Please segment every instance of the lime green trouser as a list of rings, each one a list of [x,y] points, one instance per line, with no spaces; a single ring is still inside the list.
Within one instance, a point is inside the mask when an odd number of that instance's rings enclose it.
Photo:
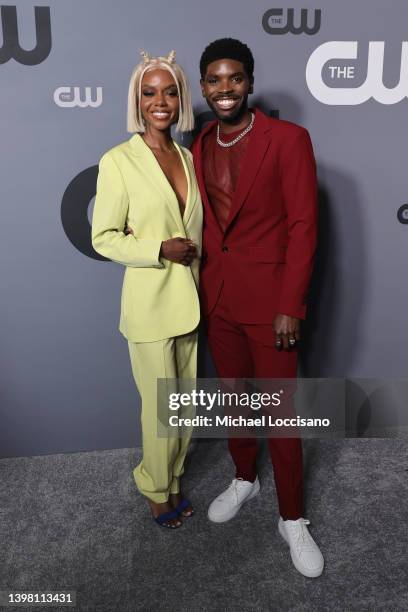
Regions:
[[[133,473],[137,487],[141,493],[157,503],[167,502],[170,493],[178,493],[180,489],[179,480],[183,472],[183,466],[191,435],[180,437],[158,437],[157,430],[157,378],[166,378],[173,379],[180,378],[196,379],[197,351],[197,332],[154,342],[148,342],[138,343],[128,342],[133,375],[142,400],[142,428],[143,456],[139,465],[134,469]]]

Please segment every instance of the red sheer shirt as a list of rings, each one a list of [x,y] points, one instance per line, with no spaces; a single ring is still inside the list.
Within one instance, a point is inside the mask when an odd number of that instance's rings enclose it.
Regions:
[[[251,132],[247,133],[244,137],[235,144],[230,147],[223,147],[218,144],[216,139],[217,129],[217,123],[204,137],[202,153],[203,157],[203,170],[206,189],[209,200],[219,224],[223,231],[226,227],[232,201],[237,185],[241,169],[242,162],[249,140]],[[219,135],[222,142],[230,142],[243,131],[242,129],[226,135],[226,134]]]

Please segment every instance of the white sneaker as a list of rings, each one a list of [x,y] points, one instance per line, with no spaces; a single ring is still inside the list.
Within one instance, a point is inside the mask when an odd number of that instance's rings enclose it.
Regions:
[[[297,570],[305,576],[311,578],[320,576],[323,570],[324,564],[324,559],[322,553],[310,534],[307,527],[311,522],[303,517],[296,520],[284,520],[280,517],[278,525],[278,529],[281,535],[290,546],[290,552],[293,563]]]
[[[208,510],[208,518],[213,522],[219,523],[228,521],[234,517],[238,512],[243,504],[258,494],[260,490],[260,484],[257,476],[255,482],[246,481],[240,478],[234,478],[230,486],[211,503]]]

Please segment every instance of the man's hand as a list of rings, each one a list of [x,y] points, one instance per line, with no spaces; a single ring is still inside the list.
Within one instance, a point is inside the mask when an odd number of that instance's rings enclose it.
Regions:
[[[278,314],[273,323],[276,336],[276,340],[275,345],[278,350],[284,349],[289,350],[295,346],[296,342],[300,341],[300,320],[297,318],[282,314]]]
[[[191,240],[179,237],[163,241],[160,252],[160,256],[173,262],[182,264],[188,267],[197,256],[197,248],[193,241]]]
[[[179,237],[163,241],[160,250],[160,256],[173,262],[188,266],[192,263],[193,259],[197,257],[197,248],[193,241]],[[127,225],[124,230],[125,235],[134,234],[133,230]]]

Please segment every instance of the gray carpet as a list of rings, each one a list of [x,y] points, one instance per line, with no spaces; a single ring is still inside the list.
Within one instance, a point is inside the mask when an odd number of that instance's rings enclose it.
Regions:
[[[211,442],[200,441],[190,455],[184,488],[194,503],[197,514],[176,531],[167,531],[151,521],[146,503],[135,489],[130,469],[136,464],[139,452],[132,449],[1,460],[0,465],[0,540],[1,550],[0,589],[77,590],[77,610],[103,612],[168,609],[175,612],[218,611],[396,611],[408,610],[408,563],[407,440],[355,440],[309,440],[304,443],[306,487],[306,517],[312,521],[311,532],[321,547],[327,561],[324,575],[314,580],[302,577],[292,566],[287,547],[275,529],[278,516],[270,463],[264,450],[260,459],[261,495],[247,504],[232,522],[222,525],[210,524],[205,516],[208,503],[232,479],[232,466],[223,441]]]

